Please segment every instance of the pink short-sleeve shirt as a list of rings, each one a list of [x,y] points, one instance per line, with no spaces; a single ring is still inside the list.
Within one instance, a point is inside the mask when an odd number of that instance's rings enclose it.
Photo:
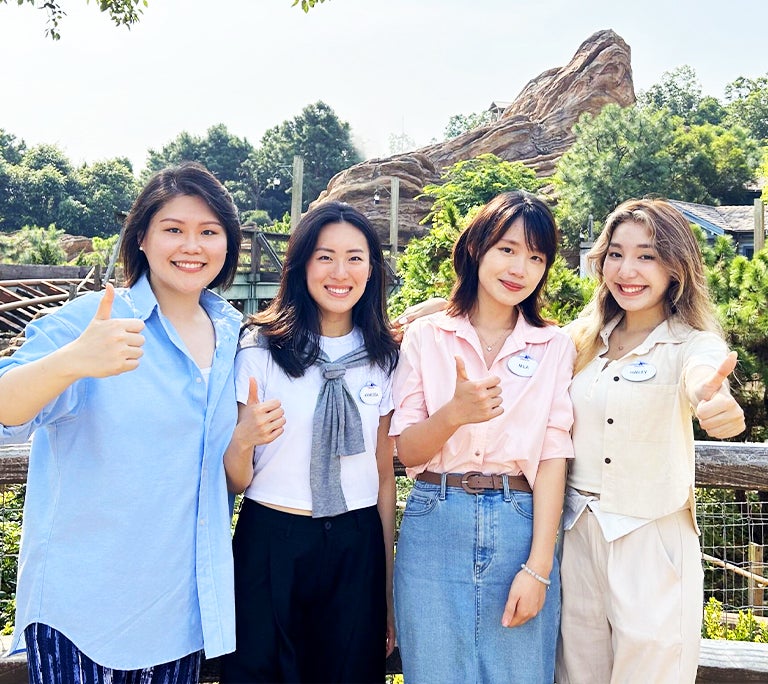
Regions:
[[[505,342],[490,369],[485,366],[478,337],[467,317],[452,317],[442,312],[417,320],[408,327],[401,348],[400,361],[394,376],[392,391],[395,407],[389,435],[398,436],[409,426],[427,418],[452,398],[456,379],[455,356],[461,356],[465,362],[468,378],[475,379],[495,375],[501,378],[503,414],[487,422],[462,426],[425,464],[406,470],[412,478],[424,470],[452,473],[479,471],[488,474],[524,474],[532,486],[540,461],[552,458],[573,458],[573,450],[570,433],[574,416],[568,392],[576,351],[571,339],[556,326],[537,328],[529,325],[521,314],[514,329]]]

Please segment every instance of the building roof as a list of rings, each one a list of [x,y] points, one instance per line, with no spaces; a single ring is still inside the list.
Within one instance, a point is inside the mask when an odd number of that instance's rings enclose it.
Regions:
[[[716,235],[722,235],[727,233],[748,234],[754,233],[754,205],[712,206],[673,200],[669,202],[682,212],[688,220]]]

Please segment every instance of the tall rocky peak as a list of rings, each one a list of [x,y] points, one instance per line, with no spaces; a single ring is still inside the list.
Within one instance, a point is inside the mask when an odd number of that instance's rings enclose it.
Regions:
[[[423,234],[424,230],[419,224],[432,205],[429,199],[416,199],[425,184],[438,182],[442,171],[456,162],[490,152],[507,161],[519,161],[534,169],[539,176],[551,176],[557,161],[574,142],[572,127],[584,111],[595,115],[606,105],[613,102],[626,107],[635,101],[629,46],[613,30],[603,30],[594,34],[583,43],[566,66],[548,70],[529,81],[511,105],[506,108],[498,121],[475,129],[446,142],[430,145],[408,153],[365,161],[337,174],[317,200],[340,200],[355,206],[371,219],[385,242],[389,241],[389,190],[392,177],[400,178],[400,208],[399,215],[400,241],[403,245],[411,236]],[[378,188],[382,200],[375,205],[372,198]]]

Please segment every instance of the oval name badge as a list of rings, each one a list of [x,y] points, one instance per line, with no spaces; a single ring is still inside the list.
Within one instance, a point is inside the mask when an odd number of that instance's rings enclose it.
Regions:
[[[623,366],[621,373],[622,377],[633,382],[642,382],[653,378],[656,374],[657,371],[654,365],[641,361]]]
[[[508,370],[514,374],[523,377],[531,377],[534,373],[539,363],[532,357],[527,354],[520,354],[522,355],[513,356],[508,359],[507,364]]]
[[[362,387],[359,393],[359,397],[362,402],[367,405],[376,405],[381,401],[382,395],[382,391],[378,386],[371,382],[369,382]]]

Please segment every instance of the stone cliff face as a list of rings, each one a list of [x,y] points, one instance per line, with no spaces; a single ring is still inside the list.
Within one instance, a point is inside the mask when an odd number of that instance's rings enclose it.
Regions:
[[[598,114],[604,105],[611,103],[627,106],[635,101],[629,46],[612,30],[604,30],[594,34],[581,45],[567,66],[546,71],[530,81],[497,122],[477,128],[449,141],[428,146],[409,153],[366,161],[337,174],[316,201],[339,200],[355,206],[373,221],[385,242],[389,242],[389,189],[392,176],[400,179],[400,244],[405,244],[410,237],[424,233],[424,227],[419,225],[432,203],[428,199],[415,200],[425,184],[437,182],[443,169],[461,160],[472,158],[484,153],[492,153],[507,161],[519,161],[534,169],[541,176],[551,175],[559,158],[575,142],[571,129],[583,112]],[[374,206],[372,197],[379,188],[382,202]]]

